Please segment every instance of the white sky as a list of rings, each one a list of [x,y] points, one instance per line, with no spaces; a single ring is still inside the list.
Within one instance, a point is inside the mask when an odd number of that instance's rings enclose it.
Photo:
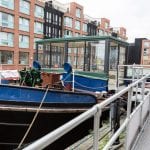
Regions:
[[[64,3],[68,3],[72,1],[74,1],[84,6],[84,14],[86,14],[94,18],[105,18],[103,17],[110,19],[110,26],[115,27],[124,27],[128,30],[127,31],[128,42],[134,42],[134,39],[137,38],[149,38],[150,40],[150,0],[58,0],[59,2]]]

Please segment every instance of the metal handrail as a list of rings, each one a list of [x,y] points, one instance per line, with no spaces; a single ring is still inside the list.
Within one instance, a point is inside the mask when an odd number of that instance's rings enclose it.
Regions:
[[[121,91],[112,96],[101,103],[99,104],[97,104],[87,111],[83,113],[77,117],[60,127],[50,133],[49,133],[31,144],[22,150],[40,150],[46,147],[61,137],[86,120],[94,116],[94,135],[93,148],[94,150],[98,150],[98,144],[99,136],[98,134],[100,118],[102,109],[106,106],[113,102],[114,101],[122,95],[129,91],[131,91],[133,87],[140,83],[145,83],[145,81],[149,76],[150,78],[150,74],[149,74],[134,82],[127,87]],[[122,128],[127,124],[128,120],[127,118],[126,121],[122,124],[124,125]],[[116,136],[119,136],[119,133],[123,130],[121,129],[120,128]],[[131,102],[131,99],[130,100]]]

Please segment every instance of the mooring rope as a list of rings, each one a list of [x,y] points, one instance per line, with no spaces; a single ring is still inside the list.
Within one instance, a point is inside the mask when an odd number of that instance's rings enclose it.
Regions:
[[[25,134],[22,139],[17,148],[20,148],[28,134],[33,125],[34,121],[35,123],[35,119],[36,119],[39,112],[45,99],[46,98],[49,87],[47,87],[47,88],[44,95],[42,100],[33,118],[31,123],[30,124],[30,125],[27,130]]]

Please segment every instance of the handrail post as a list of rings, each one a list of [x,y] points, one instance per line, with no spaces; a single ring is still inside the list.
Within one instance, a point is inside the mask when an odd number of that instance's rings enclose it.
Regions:
[[[149,95],[149,120],[150,118],[150,93]]]
[[[130,119],[131,108],[132,104],[132,99],[133,91],[133,87],[131,87],[128,92],[128,96],[127,107],[127,118]],[[128,122],[126,129],[126,133],[125,146],[125,150],[128,150],[128,146],[127,137],[129,129],[128,124],[130,123]],[[130,121],[130,120],[129,119],[129,121]]]
[[[145,78],[142,82],[142,90],[141,88],[142,96],[142,100],[141,98],[142,102],[144,100],[145,90]]]
[[[72,81],[72,90],[74,93],[74,89],[75,79],[75,72],[73,68],[72,73],[73,78]]]
[[[94,150],[98,150],[99,148],[98,149],[99,141],[99,128],[100,122],[101,112],[102,114],[101,108],[100,110],[97,106],[97,111],[94,116],[94,133],[93,144],[93,148]]]
[[[128,96],[127,107],[127,117],[129,118],[131,112],[132,98],[133,92],[133,88],[132,86],[128,92]]]

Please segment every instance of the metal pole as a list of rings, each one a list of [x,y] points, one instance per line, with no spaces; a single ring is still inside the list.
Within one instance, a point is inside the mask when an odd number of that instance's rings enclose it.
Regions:
[[[117,93],[119,89],[119,65],[120,51],[120,45],[118,43],[118,52],[117,65],[117,75],[116,88]]]
[[[132,102],[133,88],[131,87],[128,92],[128,96],[127,107],[127,117],[129,118],[131,111]]]
[[[111,121],[112,121],[111,124],[112,127],[111,128],[113,132],[114,135],[115,133],[119,128],[120,126],[120,107],[119,109],[120,105],[119,107],[120,104],[119,103],[120,99],[119,98],[111,104],[111,118],[112,116]],[[119,137],[118,137],[115,142],[114,144],[119,144]]]
[[[83,71],[87,70],[86,69],[86,42],[85,40],[84,52],[84,64]]]
[[[36,59],[38,62],[38,45],[40,44],[36,43]]]
[[[133,88],[134,87],[131,87],[128,92],[128,96],[127,107],[127,118],[130,122],[130,117],[132,102]],[[128,142],[127,137],[129,130],[129,126],[127,123],[126,132],[125,145],[125,149],[128,150],[127,147],[128,149]],[[128,123],[129,123],[129,122],[128,121]]]
[[[66,40],[65,45],[65,52],[64,63],[67,62],[68,62],[68,42]]]
[[[108,39],[106,40],[105,41],[105,53],[104,66],[104,73],[105,71],[108,75],[109,73],[109,61],[110,47],[110,40]]]
[[[142,95],[142,100],[141,98],[142,102],[144,100],[145,90],[145,78],[142,82],[142,91],[141,89]]]
[[[51,69],[52,67],[52,46],[50,42],[49,49],[49,53],[50,57],[49,55],[50,59],[49,60],[49,65]]]
[[[101,110],[99,108],[94,116],[94,135],[93,144],[93,148],[94,150],[98,150],[99,149],[98,144],[99,146],[99,127],[101,114]]]
[[[75,73],[73,68],[72,73],[73,78],[72,83],[72,90],[74,93],[74,87],[75,77]]]
[[[43,67],[45,67],[45,63],[46,51],[46,44],[44,44],[43,47]]]

